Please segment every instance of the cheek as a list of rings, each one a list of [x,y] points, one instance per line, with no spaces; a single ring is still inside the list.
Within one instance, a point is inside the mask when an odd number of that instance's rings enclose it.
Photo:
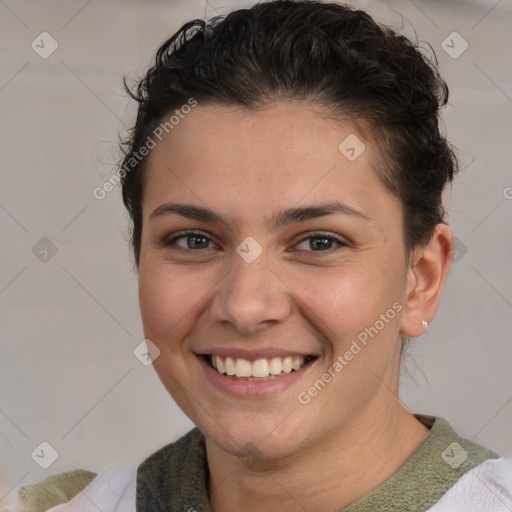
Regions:
[[[170,266],[156,263],[141,269],[139,280],[139,302],[145,335],[161,348],[164,344],[166,348],[171,348],[172,344],[168,342],[178,338],[182,333],[186,332],[194,321],[195,310],[200,307],[201,299],[209,289],[208,284],[201,276],[196,273],[192,276],[184,270],[173,270]]]
[[[375,323],[381,313],[385,313],[397,299],[398,294],[394,284],[383,278],[381,272],[377,272],[369,265],[361,264],[347,265],[339,268],[314,272],[308,271],[288,275],[286,280],[296,299],[297,304],[302,306],[301,312],[322,335],[331,342],[336,351],[338,345],[343,349],[345,344],[365,328]]]

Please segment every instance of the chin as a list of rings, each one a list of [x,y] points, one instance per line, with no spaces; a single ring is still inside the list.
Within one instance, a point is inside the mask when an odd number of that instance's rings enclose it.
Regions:
[[[223,451],[235,457],[246,458],[253,460],[272,460],[282,458],[295,452],[303,447],[307,437],[305,432],[306,426],[304,421],[297,421],[291,422],[289,416],[286,420],[286,413],[278,417],[274,416],[265,420],[254,421],[254,418],[228,422],[221,419],[215,426],[208,422],[208,427],[204,429],[198,426],[209,440]],[[229,424],[229,428],[224,429],[221,425]]]
[[[218,440],[211,439],[211,441],[223,451],[235,457],[242,459],[247,459],[248,463],[265,460],[269,461],[279,459],[291,454],[299,449],[296,441],[270,440],[264,436],[258,439],[251,435],[247,435],[240,438],[232,439],[223,438]]]

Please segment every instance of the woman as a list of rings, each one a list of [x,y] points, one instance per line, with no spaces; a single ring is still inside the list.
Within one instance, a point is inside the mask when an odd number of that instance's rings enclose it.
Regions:
[[[444,418],[413,414],[398,401],[400,359],[407,338],[422,336],[436,312],[454,249],[452,233],[444,221],[442,192],[458,171],[457,157],[438,129],[438,113],[448,100],[448,89],[434,65],[428,62],[408,39],[376,24],[368,14],[342,5],[316,2],[272,1],[214,19],[208,25],[199,20],[188,23],[158,50],[155,63],[132,96],[139,102],[138,117],[119,170],[124,201],[133,221],[132,245],[139,276],[140,308],[150,357],[161,382],[197,428],[153,454],[133,470],[114,469],[97,475],[79,469],[21,489],[22,510],[81,511],[295,511],[397,511],[512,510],[512,462],[458,435]]]

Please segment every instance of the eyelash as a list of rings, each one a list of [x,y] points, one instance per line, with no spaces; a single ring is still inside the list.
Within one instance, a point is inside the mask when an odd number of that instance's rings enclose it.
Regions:
[[[336,242],[339,247],[337,248],[331,248],[326,250],[312,251],[306,251],[314,254],[317,253],[331,253],[344,247],[349,247],[349,243],[342,239],[333,235],[321,232],[316,232],[303,238],[296,243],[299,244],[309,239],[327,239]],[[172,237],[163,241],[162,245],[167,248],[171,248],[175,244],[177,240],[194,236],[200,236],[212,242],[211,238],[199,231],[186,231],[179,233]],[[186,251],[201,252],[209,249],[191,249],[189,248],[185,249],[178,246],[176,250]]]

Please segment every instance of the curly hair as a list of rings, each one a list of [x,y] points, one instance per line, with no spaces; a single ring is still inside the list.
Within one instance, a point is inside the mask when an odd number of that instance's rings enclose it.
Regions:
[[[253,110],[271,105],[280,100],[299,100],[322,108],[334,119],[350,122],[375,142],[384,163],[376,170],[384,185],[401,201],[403,216],[403,236],[406,253],[429,242],[437,223],[444,223],[443,190],[458,170],[458,160],[452,147],[439,131],[439,110],[448,102],[448,87],[440,76],[434,51],[434,62],[423,55],[418,46],[388,27],[379,25],[365,12],[346,5],[316,1],[272,0],[205,21],[198,19],[186,23],[158,49],[154,64],[132,92],[125,82],[127,93],[138,102],[137,119],[128,139],[122,143],[124,154],[121,178],[123,201],[133,222],[131,244],[138,268],[141,246],[144,170],[150,153],[142,159],[137,152],[146,142],[165,116],[194,99],[200,104],[223,104]]]

